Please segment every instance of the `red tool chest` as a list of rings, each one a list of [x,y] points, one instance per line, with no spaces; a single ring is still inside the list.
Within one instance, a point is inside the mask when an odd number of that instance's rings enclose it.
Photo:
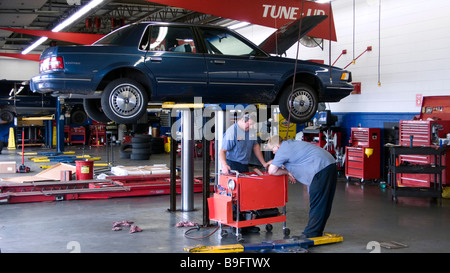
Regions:
[[[380,179],[380,155],[381,151],[380,146],[380,128],[369,128],[353,127],[351,130],[350,146],[346,146],[345,167],[345,174],[348,180],[351,177],[360,178],[362,182],[365,179]]]
[[[450,96],[432,96],[430,97],[423,97],[421,111],[420,115],[417,120],[401,120],[399,125],[399,145],[403,146],[428,147],[439,146],[439,139],[445,139],[450,131]],[[399,173],[397,177],[398,186],[413,187],[430,187],[435,181],[434,175],[430,174],[421,174]],[[398,164],[413,164],[434,165],[434,156],[424,155],[400,155]],[[442,184],[446,185],[448,180],[450,183],[450,172],[444,170],[442,173]],[[450,157],[445,155],[440,159],[444,166],[450,166]]]
[[[247,174],[227,175],[219,175],[219,180],[216,193],[212,197],[208,198],[209,214],[210,219],[217,222],[221,225],[225,225],[237,228],[238,230],[236,234],[239,242],[242,238],[239,229],[240,228],[272,223],[283,222],[283,230],[285,235],[289,235],[289,229],[285,227],[286,221],[286,205],[288,197],[288,185],[286,175],[278,176],[266,174],[258,175],[255,173],[245,173]],[[271,213],[261,217],[257,216],[256,211],[270,210],[275,208],[275,213]],[[279,206],[284,208],[282,214],[278,210]]]

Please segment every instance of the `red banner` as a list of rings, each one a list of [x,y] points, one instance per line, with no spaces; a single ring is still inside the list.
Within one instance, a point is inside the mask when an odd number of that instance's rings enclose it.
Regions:
[[[329,17],[307,34],[313,37],[336,41],[336,35],[331,6],[330,4],[321,4],[309,1],[291,0],[249,0],[245,1],[239,0],[217,1],[205,0],[147,0],[147,1],[185,9],[212,15],[251,23],[275,28],[279,28],[288,23],[297,20],[302,16],[321,15],[326,15]]]
[[[0,29],[8,31],[37,36],[43,37],[47,37],[51,39],[64,41],[78,44],[89,45],[93,43],[105,35],[95,34],[78,33],[62,32],[57,32],[38,30],[23,29],[7,28],[0,28]]]
[[[0,56],[4,56],[6,57],[22,59],[32,61],[39,61],[40,57],[40,54],[26,54],[26,55],[18,53],[0,53]]]

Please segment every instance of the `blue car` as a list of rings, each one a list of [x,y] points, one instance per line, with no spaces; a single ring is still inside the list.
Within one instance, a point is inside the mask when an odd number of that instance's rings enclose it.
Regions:
[[[337,102],[349,95],[353,89],[350,72],[331,66],[299,60],[295,70],[295,60],[286,58],[272,56],[234,31],[224,27],[175,23],[151,22],[142,22],[125,26],[112,32],[89,46],[59,46],[47,48],[40,56],[40,74],[31,79],[30,86],[34,92],[47,93],[68,98],[83,98],[86,113],[93,119],[100,122],[113,121],[124,124],[134,123],[145,114],[148,102],[178,102],[189,103],[194,101],[194,97],[201,97],[203,103],[260,103],[272,105],[279,105],[281,114],[295,123],[302,123],[311,119],[316,112],[319,102]],[[294,71],[296,71],[294,89],[292,87]]]

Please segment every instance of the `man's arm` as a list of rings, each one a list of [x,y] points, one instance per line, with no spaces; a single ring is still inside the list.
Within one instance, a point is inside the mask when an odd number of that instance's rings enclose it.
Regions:
[[[221,172],[226,175],[229,174],[230,170],[231,170],[230,166],[226,163],[226,154],[227,150],[221,149],[219,149],[219,159],[221,163],[221,168],[222,166]]]
[[[269,164],[265,161],[260,148],[260,146],[258,143],[253,146],[253,151],[256,157],[260,162],[263,166],[266,169]]]
[[[296,183],[296,179],[294,177],[290,172],[285,169],[282,169],[272,164],[270,164],[268,169],[268,173],[271,175],[278,175],[276,176],[284,175],[288,175],[288,181],[293,184]]]

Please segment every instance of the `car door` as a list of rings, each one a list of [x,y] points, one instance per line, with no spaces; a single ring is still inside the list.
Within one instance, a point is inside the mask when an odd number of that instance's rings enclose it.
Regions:
[[[281,76],[274,69],[273,63],[269,62],[269,56],[247,41],[235,33],[225,28],[213,28],[205,27],[200,29],[203,41],[207,51],[205,55],[205,59],[208,70],[208,76],[209,80],[207,97],[211,100],[215,100],[219,102],[240,102],[244,103],[257,102],[266,102],[273,99],[275,81]]]
[[[145,61],[146,66],[150,69],[156,83],[156,90],[152,90],[153,97],[163,101],[171,101],[192,102],[194,96],[203,96],[207,90],[207,74],[204,55],[198,52],[194,35],[192,28],[188,26],[154,25],[148,28],[144,36],[143,41],[147,41],[147,44],[141,42],[140,48],[147,51]],[[146,40],[145,35],[149,38]]]

